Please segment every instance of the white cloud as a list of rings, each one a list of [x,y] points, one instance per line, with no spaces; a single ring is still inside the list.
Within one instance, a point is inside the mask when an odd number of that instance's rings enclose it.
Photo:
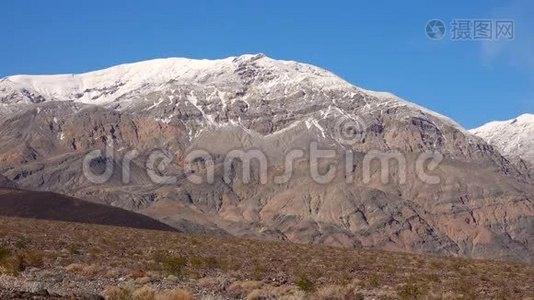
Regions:
[[[490,18],[495,19],[510,19],[514,21],[514,26],[515,38],[511,41],[504,40],[494,41],[488,41],[482,42],[481,51],[482,62],[486,65],[492,65],[497,59],[513,65],[523,70],[529,71],[529,76],[534,76],[534,19],[531,14],[534,10],[534,1],[526,0],[515,0],[504,6],[497,8],[490,12]]]
[[[490,67],[498,62],[507,64],[524,74],[531,83],[530,90],[526,92],[524,99],[520,100],[522,108],[528,111],[534,111],[534,19],[532,15],[534,11],[534,1],[528,0],[516,0],[509,3],[490,12],[489,17],[493,19],[509,19],[514,20],[514,40],[510,41],[503,40],[499,41],[486,41],[481,44],[481,58],[484,65]]]

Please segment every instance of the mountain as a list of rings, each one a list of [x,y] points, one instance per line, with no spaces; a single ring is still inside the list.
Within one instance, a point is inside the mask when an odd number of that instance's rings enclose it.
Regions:
[[[531,163],[534,163],[534,134],[534,114],[524,114],[512,120],[504,121],[496,121],[488,123],[478,128],[470,130],[470,132],[484,139],[487,143],[492,145],[498,149],[504,155],[512,157],[519,157]]]
[[[1,216],[63,221],[93,224],[109,225],[134,228],[172,231],[176,231],[171,227],[145,216],[122,209],[85,201],[49,192],[37,192],[6,188],[0,188],[0,214]]]
[[[143,213],[185,231],[199,231],[262,239],[278,239],[296,242],[352,247],[371,247],[391,250],[482,258],[493,258],[531,261],[534,255],[534,187],[529,169],[504,156],[495,148],[448,118],[387,93],[370,91],[354,86],[326,70],[299,62],[277,60],[258,54],[215,60],[195,60],[180,58],[161,59],[123,65],[84,74],[43,76],[18,75],[0,79],[0,172],[22,188],[60,193]],[[83,171],[85,157],[90,157],[88,169],[97,174],[105,173],[106,166],[114,167],[108,180],[97,185]],[[237,150],[260,155],[250,162],[229,159]],[[166,184],[154,181],[154,175],[173,176]],[[326,158],[314,159],[320,150],[335,151]],[[114,155],[86,156],[106,148]],[[154,160],[153,154],[166,155],[170,162],[166,167],[161,158]],[[129,176],[124,177],[122,169],[129,165]],[[250,166],[252,170],[248,177],[241,172]],[[191,182],[191,175],[196,175],[202,182]],[[205,182],[213,171],[213,181]],[[332,178],[318,176],[332,173]],[[290,176],[277,181],[285,173]]]

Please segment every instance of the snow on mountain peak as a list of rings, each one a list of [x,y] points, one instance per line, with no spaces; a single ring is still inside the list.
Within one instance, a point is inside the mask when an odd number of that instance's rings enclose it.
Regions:
[[[249,96],[272,99],[296,97],[302,101],[331,102],[335,106],[338,98],[361,99],[365,102],[362,113],[382,112],[395,107],[406,107],[417,116],[430,115],[465,133],[463,128],[451,119],[385,92],[375,92],[356,87],[334,74],[319,67],[294,61],[276,60],[261,54],[244,54],[244,55],[212,60],[204,59],[170,58],[156,59],[120,65],[96,71],[78,74],[48,75],[19,75],[6,77],[0,80],[0,103],[6,105],[16,103],[37,103],[47,101],[70,101],[102,105],[113,104],[117,101],[125,101],[120,107],[125,107],[143,100],[151,92],[165,89],[168,84],[172,84],[171,90],[178,89],[182,86],[191,93],[183,98],[202,111],[195,98],[194,91],[202,90],[215,96],[200,96],[221,103],[223,107],[237,99],[247,103]],[[147,109],[152,109],[164,102],[164,96],[154,100],[146,100],[151,102]],[[232,99],[227,99],[226,93],[235,94]],[[298,103],[294,103],[294,107],[301,107]],[[407,113],[400,117],[409,117]],[[169,116],[158,116],[162,118]]]
[[[494,146],[504,154],[510,156],[520,157],[534,163],[534,134],[534,114],[529,114],[527,113],[513,119],[504,121],[496,121],[490,122],[478,128],[470,130],[470,132],[482,138],[488,143]]]
[[[515,119],[522,123],[533,124],[534,124],[534,114],[526,113],[524,113]]]
[[[185,83],[213,83],[219,81],[231,82],[240,80],[237,75],[263,76],[270,75],[271,84],[294,82],[312,78],[317,83],[327,85],[349,84],[333,74],[317,67],[292,61],[274,60],[262,54],[247,54],[239,56],[213,60],[201,59],[175,58],[156,59],[145,61],[120,65],[101,70],[78,74],[48,75],[17,75],[4,78],[0,83],[0,97],[4,97],[10,93],[23,91],[25,97],[30,98],[32,93],[43,97],[49,100],[64,101],[72,100],[82,102],[101,104],[109,102],[130,91],[149,85],[161,85],[173,80]],[[265,71],[257,73],[253,70],[246,70],[248,65]]]

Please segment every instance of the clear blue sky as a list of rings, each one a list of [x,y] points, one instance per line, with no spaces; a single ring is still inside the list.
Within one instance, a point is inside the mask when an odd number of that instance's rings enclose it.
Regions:
[[[522,113],[534,111],[534,1],[525,0],[509,1],[500,0],[454,1],[342,1],[167,1],[28,1],[18,0],[0,2],[0,77],[21,73],[30,74],[73,73],[93,70],[117,64],[161,57],[220,58],[247,53],[264,53],[272,58],[296,60],[317,65],[332,71],[355,85],[370,89],[390,91],[404,98],[449,116],[469,129],[491,120],[512,118]],[[449,31],[442,41],[429,40],[425,34],[425,24],[434,17],[445,21],[448,32],[451,20],[466,18],[479,19],[498,18],[515,20],[515,40],[492,42],[470,41],[451,41]]]

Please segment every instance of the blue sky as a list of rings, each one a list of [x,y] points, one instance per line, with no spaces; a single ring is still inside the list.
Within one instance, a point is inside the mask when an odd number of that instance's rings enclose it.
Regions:
[[[300,1],[64,1],[21,1],[1,1],[0,36],[0,76],[30,74],[73,73],[93,70],[122,63],[161,57],[220,58],[247,53],[264,53],[273,58],[295,60],[310,63],[332,71],[353,84],[369,89],[390,91],[406,99],[451,117],[467,128],[475,127],[491,120],[512,118],[523,113],[534,111],[534,1],[525,0],[507,1],[502,0],[433,2],[429,1],[333,1],[322,2]],[[514,41],[451,41],[450,36],[450,22],[454,19],[514,19]],[[436,18],[446,22],[447,33],[443,40],[431,40],[424,34],[427,21]]]

